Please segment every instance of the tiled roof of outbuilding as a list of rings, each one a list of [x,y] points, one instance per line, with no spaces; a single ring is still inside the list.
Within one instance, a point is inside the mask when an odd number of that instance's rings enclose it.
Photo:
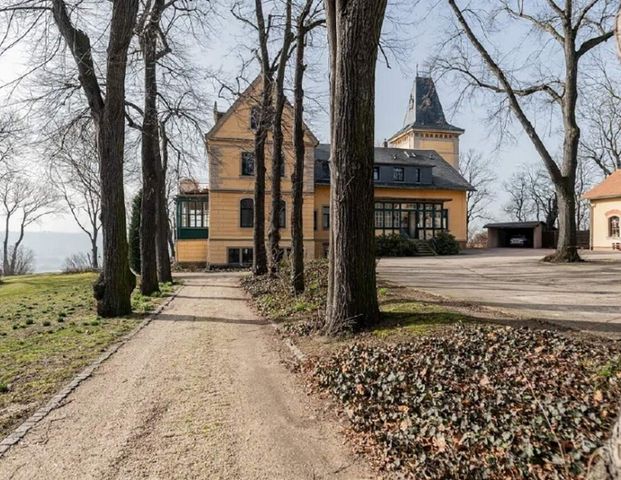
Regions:
[[[597,199],[621,197],[621,170],[617,170],[607,177],[605,180],[583,195],[583,198],[591,200]]]

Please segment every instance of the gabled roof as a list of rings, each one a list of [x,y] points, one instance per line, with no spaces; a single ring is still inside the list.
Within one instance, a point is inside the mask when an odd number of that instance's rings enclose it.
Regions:
[[[432,188],[454,190],[466,190],[471,191],[475,190],[473,186],[468,183],[462,175],[436,152],[432,150],[419,150],[381,147],[375,147],[374,152],[374,163],[380,165],[398,165],[433,168],[432,172],[433,180],[431,185],[422,185],[413,188],[422,188],[427,189]],[[319,144],[315,149],[315,162],[330,162],[330,144]],[[316,183],[326,183],[324,179],[321,179],[316,177]],[[398,184],[401,188],[404,185]]]
[[[410,129],[437,130],[464,133],[463,129],[453,126],[447,122],[444,113],[433,79],[429,77],[424,77],[416,76],[409,99],[408,107],[406,112],[402,129],[392,136],[393,138]]]
[[[583,195],[583,198],[591,200],[597,199],[621,197],[621,169],[615,171],[605,179],[605,180]]]
[[[252,99],[253,95],[257,96],[260,91],[262,80],[262,76],[258,75],[253,81],[236,99],[226,112],[217,112],[215,124],[212,127],[205,135],[206,139],[212,138],[219,129],[243,103],[249,99]],[[320,142],[319,141],[304,121],[304,129],[305,133],[310,139],[312,143],[317,144]],[[287,98],[285,98],[285,108],[293,109],[294,108]]]

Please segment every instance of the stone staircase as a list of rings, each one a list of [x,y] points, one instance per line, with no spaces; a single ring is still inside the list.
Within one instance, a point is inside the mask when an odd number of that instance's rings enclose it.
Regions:
[[[418,256],[434,256],[438,254],[434,251],[428,241],[424,240],[416,239],[411,239],[415,246]]]

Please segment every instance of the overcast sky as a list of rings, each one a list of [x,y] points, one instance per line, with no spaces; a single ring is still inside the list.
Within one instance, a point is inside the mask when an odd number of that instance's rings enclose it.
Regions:
[[[448,12],[438,7],[430,13],[423,7],[427,15],[422,21],[388,25],[389,35],[403,38],[403,50],[398,61],[391,60],[391,69],[382,61],[378,62],[376,85],[376,144],[389,137],[403,126],[403,120],[417,65],[423,70],[426,63],[433,55],[447,28]],[[448,121],[466,130],[461,139],[461,150],[475,149],[491,159],[497,175],[497,200],[494,207],[496,218],[502,218],[501,207],[507,198],[501,186],[519,164],[539,162],[538,157],[530,143],[518,127],[512,129],[517,141],[504,144],[497,150],[498,131],[489,128],[485,121],[488,112],[478,101],[465,103],[455,112],[452,107],[463,85],[453,79],[446,78],[436,82]],[[247,54],[234,47],[247,35],[225,8],[226,13],[215,30],[217,34],[207,42],[208,48],[195,52],[193,58],[213,71],[220,70],[229,75],[234,75],[239,67],[238,56]],[[327,55],[320,55],[314,68],[314,80],[309,81],[308,89],[315,98],[324,99],[318,103],[324,104],[327,97],[327,73],[325,67]],[[69,232],[80,231],[68,215],[45,219],[31,229]],[[5,80],[22,71],[25,66],[18,53],[0,60],[0,80]],[[313,108],[313,115],[309,123],[320,140],[325,142],[329,141],[327,112]],[[495,37],[503,50],[519,49],[522,38],[518,32],[508,30],[505,34]],[[218,101],[220,111],[228,106],[226,99],[217,98],[217,89],[210,81],[205,80],[208,96],[205,100],[205,108],[211,111],[214,99]],[[411,15],[420,15],[420,10],[414,11],[400,7],[393,7],[391,15],[406,18]],[[616,65],[617,60],[611,45],[605,47],[609,63]],[[547,140],[554,145],[558,140],[553,134]],[[544,116],[539,121],[544,123],[550,120]]]

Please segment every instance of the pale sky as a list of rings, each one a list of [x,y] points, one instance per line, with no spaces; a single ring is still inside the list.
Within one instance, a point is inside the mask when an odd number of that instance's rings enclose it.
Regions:
[[[438,9],[422,21],[403,28],[405,51],[400,62],[391,61],[392,68],[388,69],[382,61],[378,62],[376,85],[376,144],[389,137],[403,126],[403,119],[417,65],[423,66],[435,52],[435,47],[446,30],[448,18],[445,11]],[[455,113],[452,108],[462,85],[444,79],[436,83],[447,118],[451,123],[467,130],[461,138],[461,150],[475,149],[492,159],[497,176],[497,200],[494,207],[496,218],[503,218],[500,209],[507,197],[502,188],[502,182],[507,179],[519,164],[530,162],[536,165],[539,159],[531,144],[518,126],[512,129],[517,139],[514,143],[504,144],[500,150],[496,150],[498,132],[489,129],[485,123],[486,111],[483,106],[467,102]],[[234,48],[242,38],[248,38],[234,18],[224,8],[225,15],[216,29],[219,33],[208,41],[209,48],[195,52],[194,58],[213,71],[221,71],[230,76],[235,75],[239,67],[238,57],[246,55],[246,51]],[[58,216],[45,219],[31,229],[40,231],[77,232],[78,228],[69,216]],[[328,57],[324,54],[315,68],[319,72],[312,81],[307,82],[307,87],[324,99],[327,95],[327,74],[324,66]],[[327,113],[315,113],[309,122],[318,138],[323,142],[329,141]],[[18,73],[23,67],[16,59],[18,55],[0,60],[0,81]],[[219,110],[225,109],[228,105],[224,99],[217,99],[214,85],[206,80],[207,91],[211,91],[211,97],[206,99],[205,108],[211,111],[214,100],[218,100]],[[503,47],[512,47],[520,40],[509,30],[497,41],[504,42]],[[607,48],[609,61],[616,65],[617,61],[611,44]],[[559,140],[552,135],[548,139],[551,144],[556,144]],[[408,9],[401,9],[404,16],[413,15]],[[549,122],[549,118],[541,118],[540,123]],[[399,33],[399,25],[390,30]]]

